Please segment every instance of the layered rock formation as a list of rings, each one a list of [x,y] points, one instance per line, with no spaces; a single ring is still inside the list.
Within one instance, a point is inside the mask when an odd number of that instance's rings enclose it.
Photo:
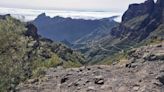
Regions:
[[[128,21],[129,20],[135,17],[143,15],[149,13],[150,14],[151,13],[153,9],[155,4],[154,1],[155,0],[148,0],[143,3],[139,4],[133,4],[129,5],[129,8],[128,9],[124,14],[122,18],[122,22]]]
[[[98,39],[94,40],[91,39],[85,47],[83,46],[85,45],[81,44],[79,45],[83,48],[78,48],[79,50],[85,54],[88,58],[88,62],[93,64],[101,62],[99,61],[104,61],[104,60],[108,62],[108,59],[114,55],[116,53],[124,51],[127,51],[127,49],[130,49],[141,44],[149,44],[153,42],[159,41],[163,41],[164,39],[164,29],[163,10],[163,1],[161,0],[157,0],[157,2],[154,2],[154,0],[146,0],[146,1],[140,4],[131,4],[127,10],[123,15],[122,18],[122,22],[117,26],[111,29],[110,28],[104,29],[110,31],[104,31],[105,30],[100,29],[100,31],[96,31],[92,34],[100,34],[100,36],[102,32],[106,33],[105,35],[98,37]],[[90,36],[85,36],[85,38],[90,37],[92,38],[92,35]],[[81,39],[84,40],[86,39]]]
[[[163,1],[159,0],[157,0],[157,4],[156,2],[155,4],[153,0],[148,0],[143,3],[139,4],[131,4],[129,7],[129,8],[124,14],[122,18],[122,21],[119,27],[113,29],[112,34],[118,37],[124,38],[126,35],[127,39],[125,40],[135,40],[139,42],[143,40],[147,37],[148,37],[150,33],[154,31],[162,24],[163,24],[163,13],[164,9],[162,5],[163,5]]]
[[[130,49],[136,46],[148,44],[156,42],[160,42],[164,40],[164,19],[163,21],[164,15],[163,16],[164,9],[163,4],[164,2],[161,0],[157,0],[157,2],[154,2],[154,0],[147,0],[143,3],[139,4],[131,4],[125,13],[123,14],[122,21],[118,26],[113,28],[107,35],[105,35],[101,38],[100,38],[88,46],[92,46],[93,49],[85,48],[80,51],[85,51],[85,55],[86,53],[88,57],[95,57],[93,58],[89,58],[88,62],[91,61],[93,61],[93,63],[96,63],[103,60],[108,61],[108,60],[103,59],[105,58],[107,59],[116,53],[124,51],[127,51],[127,49]]]

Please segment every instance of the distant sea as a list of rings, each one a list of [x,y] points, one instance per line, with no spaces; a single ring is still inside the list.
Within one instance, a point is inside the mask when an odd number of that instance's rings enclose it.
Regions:
[[[26,9],[10,8],[6,8],[0,7],[0,15],[9,14],[14,17],[21,20],[22,21],[31,21],[35,19],[39,14],[46,13],[47,16],[53,17],[58,16],[66,18],[69,17],[75,19],[82,19],[91,20],[98,19],[107,18],[113,16],[120,16],[114,20],[116,20],[116,21],[120,22],[121,20],[122,13],[118,12],[108,12],[104,11],[106,12],[102,11],[76,11],[60,10],[44,10]]]

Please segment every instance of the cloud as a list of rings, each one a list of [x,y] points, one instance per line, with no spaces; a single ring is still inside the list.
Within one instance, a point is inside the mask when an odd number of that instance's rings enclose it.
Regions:
[[[130,3],[138,3],[146,1],[144,0],[2,0],[0,4],[1,7],[7,7],[24,8],[29,8],[42,9],[40,8],[45,9],[68,9],[85,10],[97,10],[114,11],[125,11]]]
[[[52,17],[56,16],[60,16],[65,18],[70,17],[74,19],[84,19],[88,20],[88,19],[90,20],[106,18],[113,16],[120,16],[115,20],[120,21],[121,19],[121,13],[113,12],[94,12],[84,11],[86,12],[82,11],[67,11],[61,10],[63,11],[59,10],[40,10],[30,9],[26,9],[10,8],[1,8],[0,6],[0,14],[4,15],[7,14],[11,14],[11,16],[12,16],[23,21],[30,21],[35,19],[39,14],[46,13],[46,15]]]

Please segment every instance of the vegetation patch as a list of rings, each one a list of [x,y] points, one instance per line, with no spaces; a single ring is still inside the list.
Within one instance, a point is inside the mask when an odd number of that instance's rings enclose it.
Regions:
[[[45,70],[51,67],[63,66],[67,68],[68,67],[77,67],[81,65],[82,62],[83,64],[84,59],[82,55],[78,53],[77,53],[70,49],[66,47],[56,43],[54,43],[50,41],[43,38],[37,38],[37,39],[33,37],[28,34],[28,36],[24,35],[30,30],[25,27],[25,26],[29,24],[23,23],[9,16],[8,16],[4,19],[0,19],[0,92],[3,92],[14,91],[17,85],[21,82],[26,80],[27,79],[32,78],[39,77],[43,75]],[[32,36],[36,36],[36,33],[35,35]]]

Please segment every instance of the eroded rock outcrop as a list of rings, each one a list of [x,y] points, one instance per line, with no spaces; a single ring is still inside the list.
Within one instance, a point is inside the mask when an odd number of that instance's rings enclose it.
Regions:
[[[163,20],[164,16],[163,12],[164,12],[163,4],[164,2],[161,0],[157,0],[156,4],[155,2],[154,4],[154,0],[148,0],[143,3],[139,4],[131,4],[128,9],[124,14],[122,18],[122,22],[121,23],[118,27],[114,28],[113,29],[111,33],[112,35],[118,38],[123,39],[123,41],[127,41],[131,43],[134,41],[139,42],[140,42],[144,40],[153,32],[157,31],[156,29],[163,24]]]
[[[29,22],[26,26],[27,30],[28,29],[25,34],[26,36],[30,36],[34,38],[34,39],[38,39],[39,37],[39,36],[37,32],[38,30],[36,26],[30,23]]]
[[[155,5],[154,0],[148,0],[143,3],[139,4],[133,4],[129,5],[129,8],[128,9],[124,14],[122,18],[122,22],[125,22],[135,17],[143,15],[148,13],[149,15],[151,13]]]

